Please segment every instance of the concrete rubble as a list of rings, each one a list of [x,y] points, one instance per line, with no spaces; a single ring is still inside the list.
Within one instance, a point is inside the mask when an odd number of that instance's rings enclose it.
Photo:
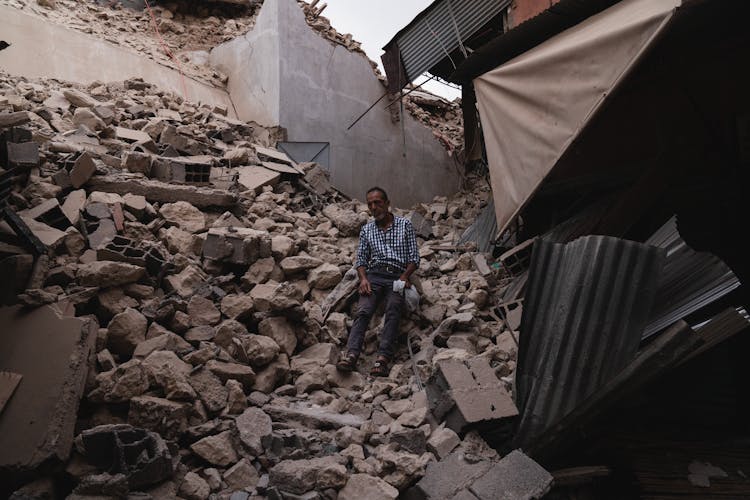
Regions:
[[[29,80],[0,74],[0,132],[13,170],[8,205],[47,248],[41,258],[11,229],[1,225],[0,269],[6,270],[2,298],[32,310],[42,304],[65,317],[80,317],[95,325],[85,383],[74,399],[82,405],[68,408],[61,439],[69,445],[54,451],[63,468],[41,469],[31,462],[19,476],[0,469],[4,494],[46,478],[69,485],[71,498],[146,494],[153,498],[397,498],[459,454],[481,455],[489,468],[503,462],[478,433],[484,423],[513,418],[512,383],[516,352],[504,340],[507,333],[492,309],[501,292],[490,257],[455,243],[485,205],[490,193],[485,179],[469,177],[463,192],[395,212],[419,221],[421,266],[413,281],[421,296],[420,309],[403,317],[402,338],[389,378],[368,378],[383,315],[374,318],[357,371],[345,375],[334,369],[353,317],[356,273],[352,270],[360,227],[368,220],[366,205],[337,193],[318,164],[296,164],[273,148],[284,132],[226,118],[222,110],[192,103],[137,79],[83,86],[52,80]],[[25,9],[71,23],[76,29],[113,30],[126,20],[132,28],[116,36],[116,44],[136,39],[147,14],[118,9],[119,19],[104,7],[60,0],[50,6],[21,2]],[[309,22],[335,43],[360,51],[350,36],[337,34],[320,14],[315,2],[304,7]],[[160,26],[177,33],[190,16],[159,5]],[[449,367],[473,372],[477,387],[453,387]],[[252,25],[253,1],[246,14],[217,37],[233,36]],[[498,403],[489,410],[471,405],[486,396]],[[429,384],[433,383],[451,397],[438,399]],[[23,380],[9,402],[23,395]],[[412,360],[406,342],[417,351]]]

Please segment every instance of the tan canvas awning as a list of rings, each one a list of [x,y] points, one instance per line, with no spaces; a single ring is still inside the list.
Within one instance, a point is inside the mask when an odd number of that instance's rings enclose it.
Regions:
[[[474,80],[478,104],[485,141],[499,231],[503,231],[524,206],[578,134],[667,25],[682,0],[625,0],[567,30]]]

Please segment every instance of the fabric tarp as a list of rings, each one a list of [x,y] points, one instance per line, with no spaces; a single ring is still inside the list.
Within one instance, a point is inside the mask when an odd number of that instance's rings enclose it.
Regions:
[[[548,40],[536,47],[475,79],[474,83],[486,147],[498,225],[501,233],[521,210],[581,130],[668,23],[681,0],[625,0]]]

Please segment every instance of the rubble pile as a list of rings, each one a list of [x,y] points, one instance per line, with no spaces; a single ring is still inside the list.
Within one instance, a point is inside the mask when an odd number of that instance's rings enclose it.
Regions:
[[[218,87],[226,85],[227,76],[209,66],[208,53],[213,47],[247,33],[254,25],[262,1],[251,1],[238,5],[221,2],[200,2],[181,0],[170,2],[151,2],[151,10],[126,8],[119,2],[82,2],[73,0],[1,0],[4,4],[44,18],[52,22],[96,37],[101,40],[132,49],[166,66]],[[159,31],[157,36],[154,23]],[[177,60],[172,58],[170,52]]]
[[[34,260],[23,247],[26,240],[4,226],[0,260],[8,288],[29,309],[50,303],[64,315],[94,316],[101,326],[76,428],[81,432],[65,473],[79,495],[121,495],[129,491],[147,491],[155,498],[177,494],[184,498],[228,498],[235,492],[277,498],[295,495],[320,498],[393,498],[420,480],[429,465],[457,450],[481,448],[495,457],[471,425],[497,416],[462,405],[464,395],[491,387],[508,396],[516,347],[492,310],[498,285],[483,255],[453,244],[479,211],[490,190],[479,180],[473,190],[419,205],[408,213],[418,233],[422,263],[414,281],[421,294],[421,308],[402,319],[404,339],[388,378],[366,378],[383,317],[375,316],[358,371],[345,375],[334,369],[351,323],[356,271],[352,269],[360,227],[367,219],[366,205],[337,194],[317,164],[296,165],[273,148],[279,131],[225,118],[223,110],[194,105],[138,80],[78,87],[62,82],[0,77],[0,121],[2,141],[13,184],[6,202],[44,246],[45,252]],[[450,388],[450,369],[473,369],[481,387]],[[424,386],[447,385],[448,400],[430,401]],[[134,442],[144,451],[132,455]]]
[[[461,151],[464,145],[463,117],[460,100],[449,101],[441,97],[425,91],[416,90],[405,96],[404,101],[405,107],[411,114],[415,118],[432,129],[435,136],[451,155]]]

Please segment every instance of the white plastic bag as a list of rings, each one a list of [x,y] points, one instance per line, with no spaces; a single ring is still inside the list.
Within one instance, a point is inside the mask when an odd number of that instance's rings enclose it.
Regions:
[[[407,309],[411,312],[415,312],[419,306],[420,297],[414,286],[409,287],[405,289],[404,293],[406,305]]]

